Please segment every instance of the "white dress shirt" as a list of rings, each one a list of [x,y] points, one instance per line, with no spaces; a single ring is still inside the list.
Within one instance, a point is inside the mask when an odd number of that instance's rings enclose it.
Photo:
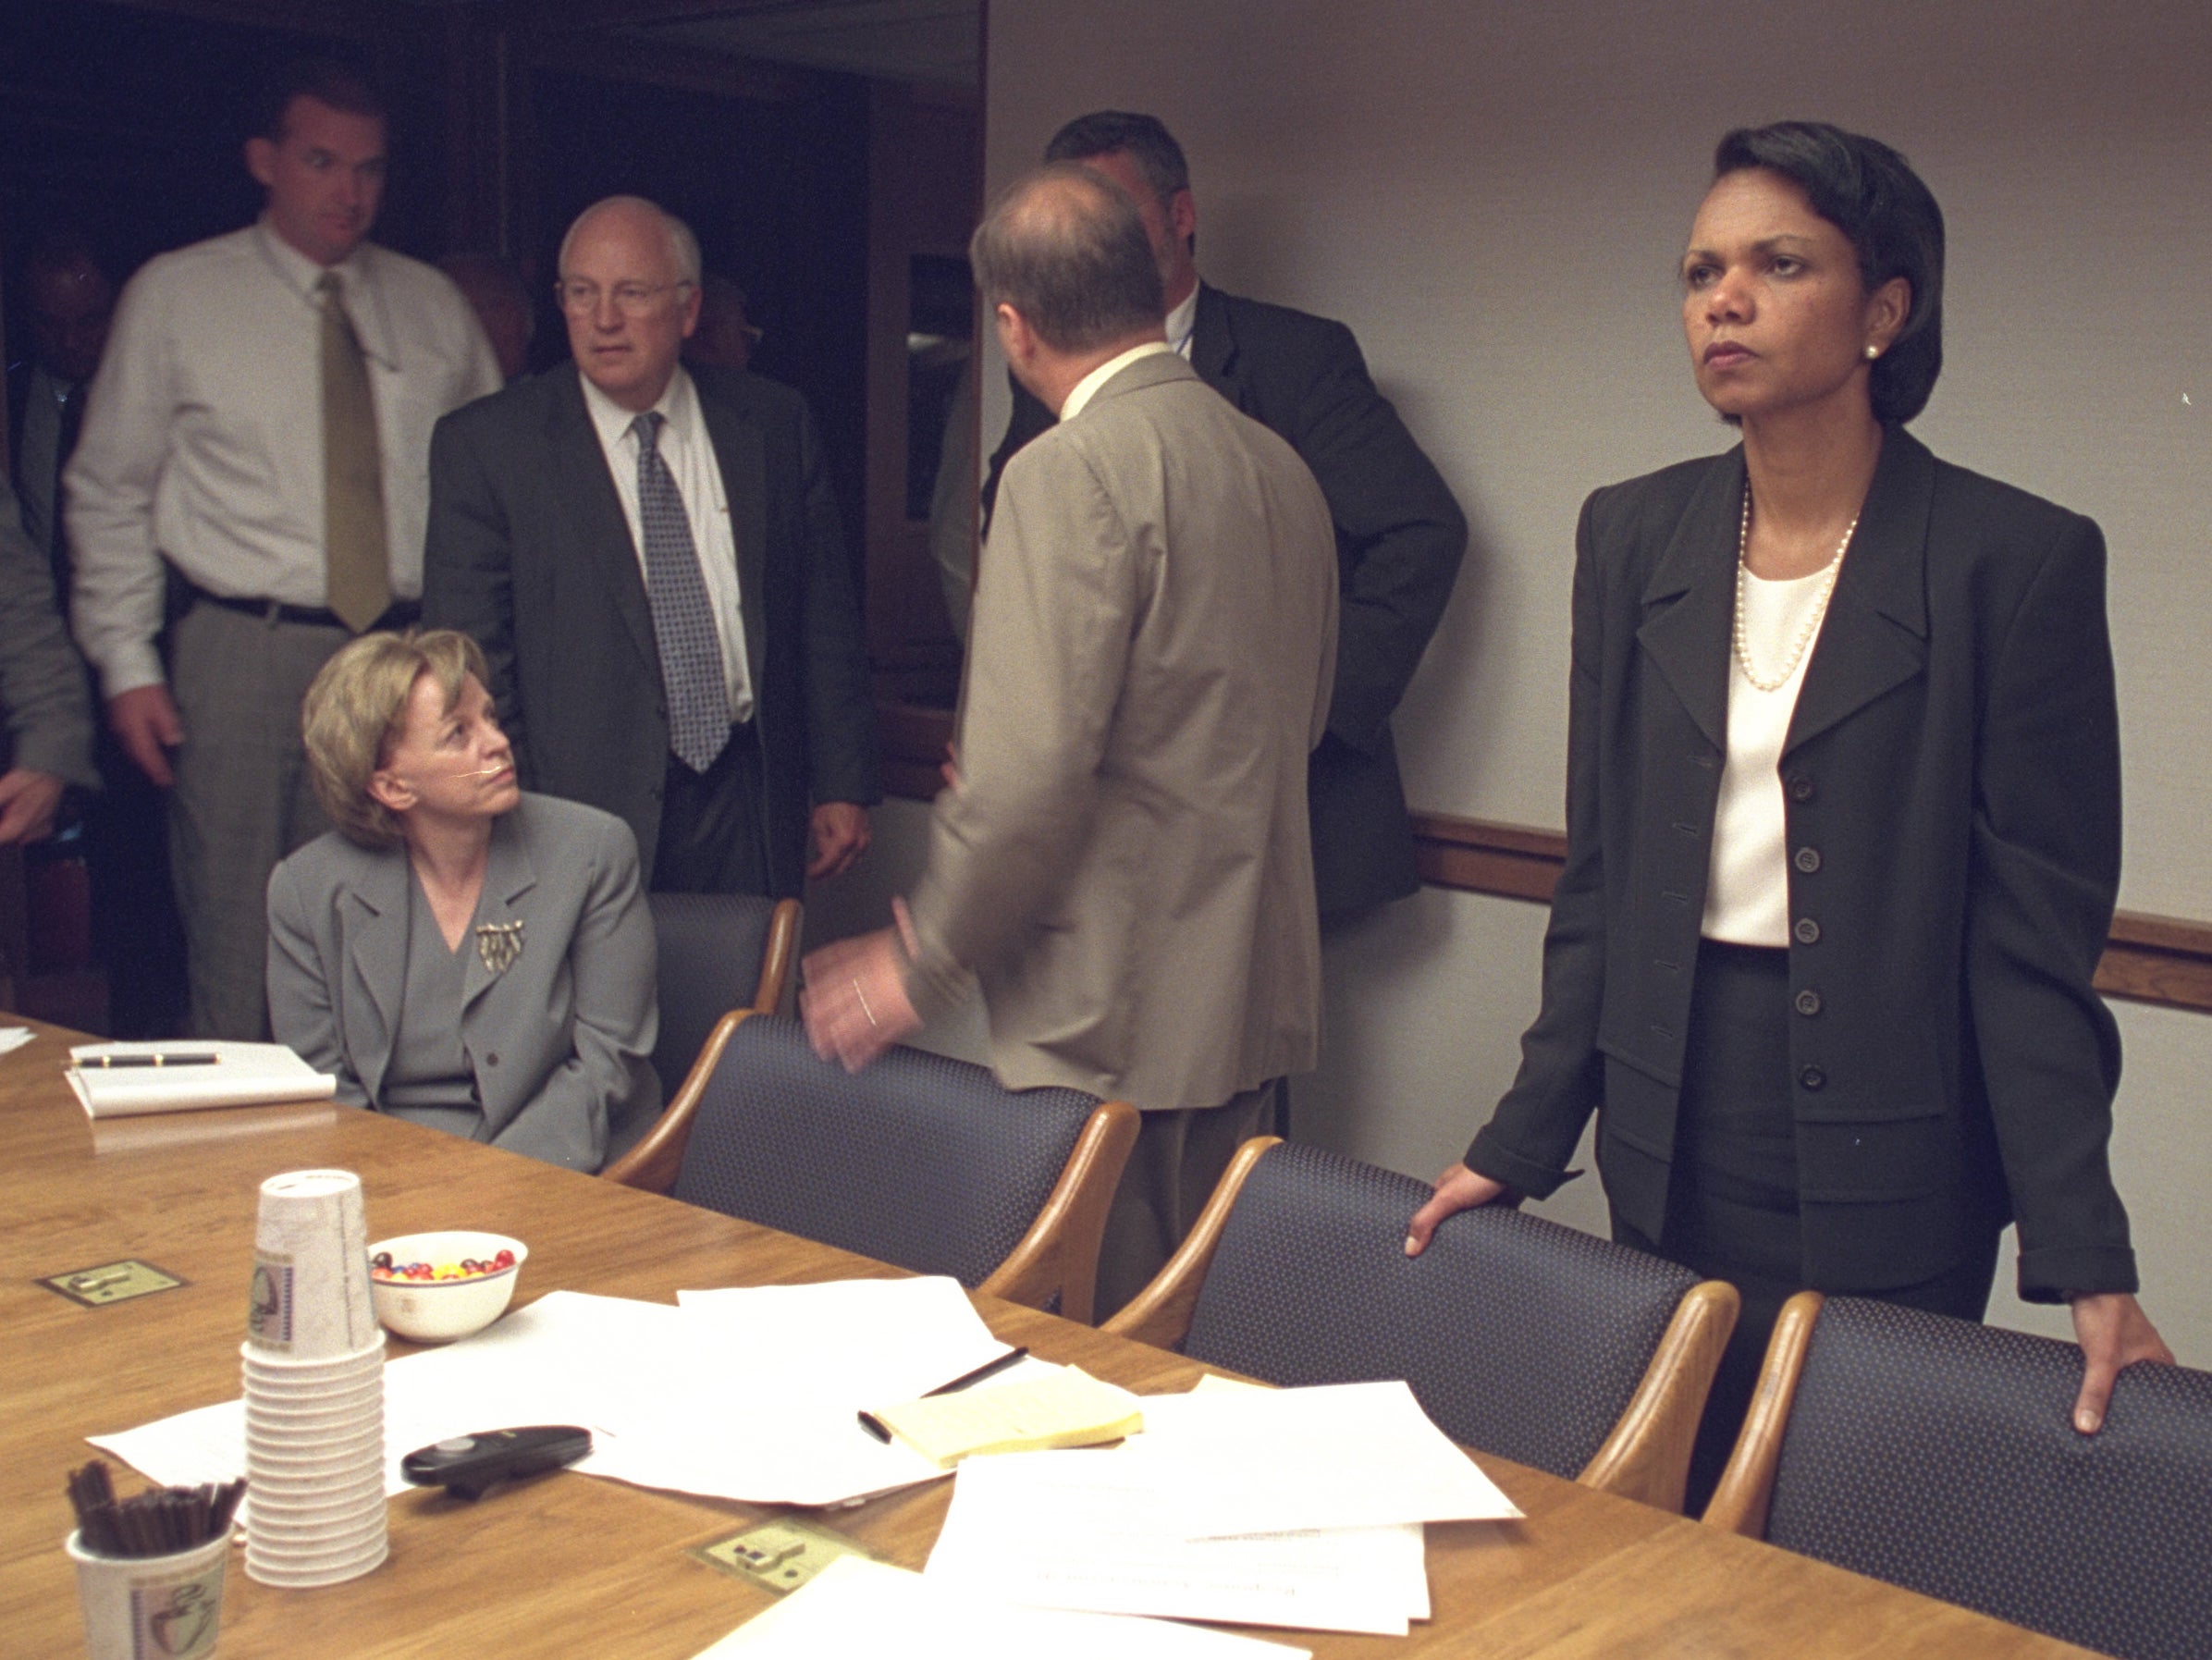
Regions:
[[[1151,340],[1131,349],[1102,363],[1082,378],[1071,391],[1060,411],[1059,419],[1065,422],[1077,416],[1100,388],[1125,366],[1147,356],[1170,352],[1175,350],[1164,340]]]
[[[1191,345],[1199,290],[1203,285],[1195,283],[1191,290],[1181,302],[1168,312],[1164,320],[1166,339],[1171,348],[1187,361],[1191,354]]]
[[[1731,647],[1727,715],[1727,749],[1719,790],[1701,934],[1710,940],[1764,948],[1789,945],[1788,872],[1784,795],[1779,769],[1780,756],[1808,665],[1817,646],[1817,629],[1788,679],[1772,692],[1751,683]],[[1752,662],[1763,676],[1771,675],[1786,659],[1833,577],[1826,570],[1796,580],[1770,581],[1744,572],[1743,596],[1746,640]]]
[[[741,723],[751,719],[754,705],[744,638],[733,525],[727,495],[693,380],[680,364],[655,409],[665,418],[657,447],[681,495],[715,619],[732,721]],[[638,491],[638,443],[633,428],[638,413],[622,408],[579,374],[586,407],[601,443],[626,518],[643,578],[645,572],[642,517]]]
[[[76,564],[74,625],[109,697],[164,679],[153,641],[164,622],[164,557],[194,584],[214,594],[317,608],[326,606],[320,267],[290,247],[264,222],[154,258],[125,286],[99,371],[91,386],[82,437],[66,474],[68,525]],[[430,266],[365,242],[335,269],[368,365],[382,463],[391,588],[396,599],[421,595],[431,428],[448,411],[500,388],[502,378],[479,323],[451,282]]]

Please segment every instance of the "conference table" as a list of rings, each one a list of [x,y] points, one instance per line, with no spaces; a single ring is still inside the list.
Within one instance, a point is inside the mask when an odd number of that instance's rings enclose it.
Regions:
[[[82,1653],[73,1574],[60,1543],[72,1525],[64,1475],[92,1455],[83,1439],[237,1396],[259,1184],[280,1170],[340,1166],[363,1176],[371,1238],[442,1227],[486,1228],[528,1243],[518,1304],[559,1287],[668,1302],[678,1289],[891,1275],[901,1271],[811,1242],[393,1120],[322,1102],[89,1122],[61,1076],[68,1032],[34,1025],[34,1039],[0,1064],[0,1652],[27,1656]],[[1587,1655],[2036,1656],[2085,1651],[1481,1453],[1469,1453],[1527,1514],[1520,1523],[1431,1525],[1427,1535],[1434,1617],[1404,1639],[1265,1631],[1325,1656]],[[771,1595],[690,1555],[779,1512],[561,1473],[500,1490],[473,1505],[425,1489],[390,1501],[390,1560],[360,1580],[315,1591],[276,1591],[252,1582],[232,1557],[220,1642],[226,1660],[264,1655],[690,1657],[764,1608]],[[990,1297],[974,1299],[995,1334],[1143,1393],[1187,1389],[1206,1369],[1186,1359]],[[811,1517],[895,1565],[922,1568],[949,1501],[950,1482],[935,1482]],[[126,1258],[142,1260],[184,1284],[104,1308],[80,1306],[38,1282]]]

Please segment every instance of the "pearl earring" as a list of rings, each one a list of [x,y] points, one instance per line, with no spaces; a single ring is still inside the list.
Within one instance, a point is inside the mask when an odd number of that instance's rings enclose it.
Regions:
[[[1872,361],[1877,359],[1880,355],[1878,347],[1870,343],[1864,348],[1864,354],[1867,360]]]

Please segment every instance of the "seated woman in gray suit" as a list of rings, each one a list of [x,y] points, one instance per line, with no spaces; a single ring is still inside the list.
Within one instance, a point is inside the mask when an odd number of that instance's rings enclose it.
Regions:
[[[1542,1010],[1524,1039],[1520,1076],[1411,1224],[1410,1253],[1455,1210],[1557,1188],[1591,1113],[1616,1236],[1738,1285],[1746,1311],[1715,1384],[1697,1469],[1716,1474],[1781,1300],[1802,1286],[1980,1319],[1991,1290],[2001,1227],[2017,1221],[2020,1295],[2070,1304],[2086,1365],[2072,1422],[2095,1433],[2121,1367],[2172,1358],[2140,1306],[2126,1214],[2108,1167],[2120,1033],[2091,982],[2112,918],[2120,859],[2118,720],[2100,533],[2090,520],[1936,459],[1904,429],[1927,401],[1942,362],[1943,216],[1926,187],[1888,146],[1817,123],[1786,123],[1727,136],[1682,263],[1684,324],[1697,390],[1742,437],[1736,449],[1596,492],[1583,510],[1574,585],[1567,859],[1546,937]]]
[[[657,1110],[655,940],[632,833],[622,820],[590,806],[520,792],[509,744],[493,716],[483,654],[465,634],[443,631],[364,634],[336,654],[304,698],[303,732],[313,787],[337,829],[301,849],[276,868],[269,886],[268,991],[275,1036],[338,1080],[338,1099],[588,1173],[604,1162],[609,1123]]]

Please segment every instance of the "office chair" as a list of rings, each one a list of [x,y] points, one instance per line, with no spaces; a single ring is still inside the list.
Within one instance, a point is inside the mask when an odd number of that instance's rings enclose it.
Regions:
[[[1419,1260],[1403,1256],[1407,1218],[1431,1194],[1426,1184],[1318,1149],[1259,1137],[1242,1147],[1185,1244],[1149,1286],[1102,1328],[1283,1385],[1405,1378],[1431,1418],[1456,1442],[1678,1512],[1699,1416],[1740,1304],[1735,1289],[1644,1254],[1499,1206],[1465,1212],[1444,1223]]]
[[[647,895],[657,935],[658,1034],[651,1060],[660,1081],[663,1105],[672,1104],[717,1023],[733,1008],[780,1014],[795,988],[793,970],[801,922],[801,903],[750,895],[657,893]],[[656,1114],[609,1126],[608,1174],[658,1120]]]
[[[2141,1363],[2120,1374],[2103,1430],[2083,1437],[2070,1423],[2083,1367],[2074,1345],[1865,1299],[1801,1292],[1783,1307],[1742,1433],[1703,1520],[2127,1660],[2203,1660],[2212,1646],[2212,1372]]]
[[[1091,1319],[1098,1255],[1109,1204],[1137,1133],[1137,1110],[1071,1089],[1005,1090],[981,1067],[901,1046],[854,1076],[814,1055],[800,1022],[738,1011],[720,1021],[671,1107],[611,1178],[922,1273],[950,1274],[970,1287],[1087,1322]]]

